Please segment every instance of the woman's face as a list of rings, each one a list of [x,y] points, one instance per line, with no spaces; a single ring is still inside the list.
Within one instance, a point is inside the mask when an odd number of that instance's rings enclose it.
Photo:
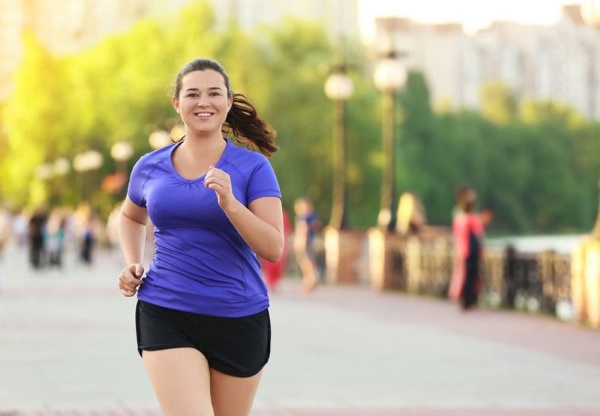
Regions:
[[[204,70],[189,73],[182,78],[182,86],[178,97],[173,98],[173,104],[176,110],[180,115],[184,124],[193,132],[203,133],[220,132],[232,103],[232,100],[228,96],[228,92],[222,75],[218,72],[211,70]]]

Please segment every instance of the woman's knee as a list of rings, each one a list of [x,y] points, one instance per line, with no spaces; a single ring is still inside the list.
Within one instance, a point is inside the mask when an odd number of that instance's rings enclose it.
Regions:
[[[249,377],[236,377],[225,374],[215,370],[211,370],[211,393],[214,412],[215,416],[249,416],[259,383],[262,374],[262,370],[253,376]]]
[[[143,359],[152,385],[164,415],[169,416],[214,416],[210,392],[210,373],[207,361],[203,354],[192,348],[174,348],[156,351],[143,351]]]

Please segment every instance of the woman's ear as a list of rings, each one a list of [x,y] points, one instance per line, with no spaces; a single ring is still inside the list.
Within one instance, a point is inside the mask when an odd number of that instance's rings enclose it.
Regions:
[[[176,97],[172,97],[172,104],[176,112],[179,114],[180,112],[179,106],[179,102],[177,98]]]

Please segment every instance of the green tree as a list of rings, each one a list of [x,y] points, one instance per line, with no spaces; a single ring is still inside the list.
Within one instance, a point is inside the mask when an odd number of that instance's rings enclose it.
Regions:
[[[444,152],[445,138],[437,136],[436,127],[438,121],[431,108],[430,99],[430,93],[424,74],[414,70],[409,72],[405,86],[399,94],[400,110],[397,118],[399,121],[397,169],[398,197],[405,192],[415,193],[424,203],[430,220],[438,221],[445,220],[446,212],[440,215],[443,210],[440,204],[444,199],[444,186],[440,186],[441,172],[448,163],[443,156]]]
[[[143,20],[127,32],[108,37],[87,51],[68,56],[54,57],[30,34],[26,38],[24,59],[19,69],[14,92],[0,112],[0,173],[12,180],[2,182],[0,195],[12,197],[13,206],[49,202],[58,183],[35,174],[40,165],[93,148],[102,152],[106,161],[95,178],[96,182],[116,169],[109,150],[115,141],[127,140],[136,148],[132,161],[150,150],[148,135],[156,129],[169,129],[179,120],[171,105],[174,77],[182,65],[199,56],[217,59],[228,69],[233,90],[245,94],[277,132],[280,149],[271,160],[281,182],[285,206],[290,211],[293,199],[301,195],[312,197],[325,223],[330,212],[332,181],[332,105],[322,90],[336,54],[320,23],[291,19],[246,32],[233,22],[224,30],[216,27],[211,6],[205,0],[196,2],[174,17]],[[600,174],[600,124],[585,119],[574,110],[555,102],[527,101],[517,108],[515,97],[501,83],[493,83],[483,88],[481,111],[459,110],[433,113],[427,81],[422,73],[410,72],[405,88],[398,94],[397,192],[412,191],[423,200],[431,224],[449,224],[454,203],[454,190],[461,184],[471,184],[478,190],[482,208],[491,208],[495,214],[490,233],[589,231],[597,209],[597,181]],[[381,97],[371,83],[372,64],[359,42],[350,41],[345,54],[356,91],[347,104],[347,177],[350,226],[363,227],[374,226],[379,208],[383,154],[381,144]],[[64,201],[73,206],[81,200],[81,176],[72,172],[65,179]],[[95,185],[94,202],[99,208],[112,206],[111,195],[105,195]]]
[[[504,84],[499,81],[494,81],[487,84],[482,87],[480,96],[481,100],[481,112],[484,118],[492,122],[499,124],[505,124],[515,119],[517,112],[517,101],[515,96]]]
[[[180,13],[173,17],[160,21],[165,31],[165,39],[164,43],[167,47],[168,51],[167,55],[162,56],[168,58],[172,59],[173,71],[171,75],[175,75],[180,68],[182,66],[193,59],[203,57],[214,58],[218,52],[219,44],[217,43],[222,35],[222,30],[219,30],[215,25],[214,11],[210,2],[206,0],[198,0],[190,3],[192,4],[184,8]]]
[[[347,128],[347,166],[348,170],[347,183],[349,224],[353,227],[364,228],[376,225],[380,201],[380,194],[382,175],[382,163],[383,157],[380,107],[381,103],[380,95],[374,88],[365,68],[356,65],[355,72],[351,73],[354,83],[354,93],[348,103]],[[356,57],[351,62],[360,62]]]
[[[13,197],[15,205],[39,205],[48,199],[49,188],[43,177],[35,174],[36,170],[41,164],[53,161],[55,157],[61,154],[67,145],[64,138],[69,132],[69,126],[63,123],[66,100],[67,83],[60,60],[51,55],[32,34],[27,33],[24,38],[24,54],[22,62],[15,78],[15,84],[13,93],[6,104],[6,108],[3,116],[6,129],[9,157],[3,160],[3,176],[12,178],[5,186],[5,192]]]
[[[264,29],[264,44],[261,48],[262,65],[260,71],[266,71],[265,78],[271,81],[263,86],[265,97],[264,115],[272,124],[277,132],[280,151],[273,157],[272,161],[279,178],[286,206],[290,211],[293,200],[300,195],[306,195],[315,201],[316,209],[322,214],[329,212],[331,189],[331,105],[325,95],[323,89],[327,73],[327,65],[331,50],[322,27],[293,19],[286,19],[281,25]]]

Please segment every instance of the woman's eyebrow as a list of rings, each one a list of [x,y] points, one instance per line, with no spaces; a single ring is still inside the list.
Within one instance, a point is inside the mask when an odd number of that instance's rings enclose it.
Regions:
[[[196,87],[189,87],[191,88],[187,88],[186,91],[199,91],[200,89]],[[211,87],[207,88],[210,90],[221,90],[222,88],[223,87],[219,87],[215,86],[216,87]]]

